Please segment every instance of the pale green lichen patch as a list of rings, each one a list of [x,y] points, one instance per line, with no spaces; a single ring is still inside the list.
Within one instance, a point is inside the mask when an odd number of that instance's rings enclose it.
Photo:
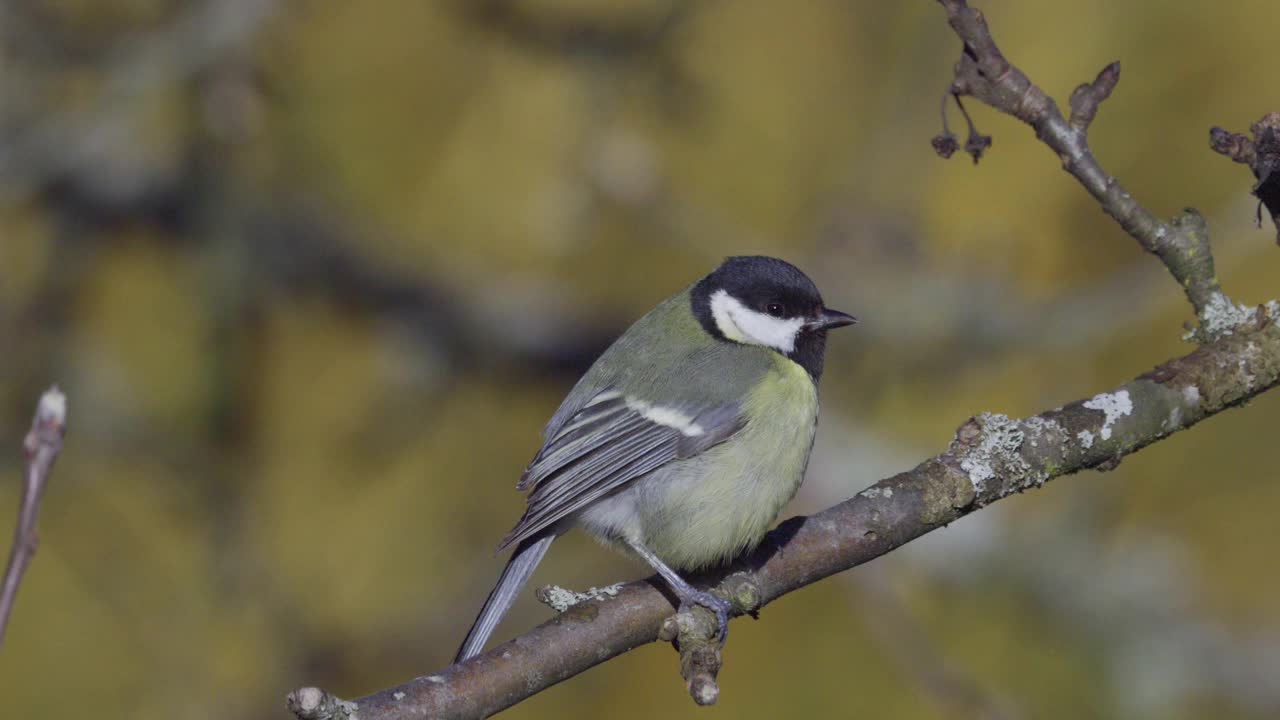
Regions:
[[[723,581],[720,586],[723,592],[740,613],[749,613],[755,611],[763,604],[763,592],[750,575],[743,573],[735,573]]]
[[[341,699],[319,688],[313,687],[304,687],[291,692],[287,699],[287,705],[294,714],[301,718],[327,718],[331,720],[359,720],[358,703]]]
[[[1186,386],[1182,390],[1182,395],[1184,404],[1190,407],[1198,406],[1200,402],[1200,394],[1199,389],[1195,384]]]
[[[1056,446],[1062,443],[1067,437],[1067,430],[1055,420],[1040,416],[1032,416],[1022,421],[1022,425],[1025,431],[1027,445],[1033,449]]]
[[[1049,475],[1028,461],[1027,457],[1035,457],[1041,444],[1049,448],[1055,438],[1059,441],[1066,436],[1066,430],[1055,420],[1048,418],[1034,418],[1027,421],[1019,421],[997,413],[983,413],[973,418],[959,429],[952,444],[951,453],[959,470],[968,481],[974,496],[981,504],[1023,489],[1041,484]]]
[[[1231,335],[1238,327],[1254,319],[1256,308],[1234,303],[1223,293],[1219,291],[1212,294],[1202,310],[1200,317],[1201,325],[1197,332],[1188,334],[1185,339],[1193,339],[1198,334],[1205,340]]]
[[[544,676],[541,670],[535,669],[527,673],[524,678],[526,687],[531,693],[536,692],[546,686]]]
[[[1017,451],[1021,448],[1025,435],[1017,423],[1006,415],[991,413],[984,413],[976,417],[981,432],[977,443],[971,445],[966,453],[961,457],[960,466],[967,474],[976,494],[981,495],[984,491],[988,482],[996,477],[1000,466],[1016,456]]]
[[[1280,342],[1278,335],[1280,326],[1264,317],[1263,322],[1253,333],[1236,332],[1234,336],[1212,346],[1204,346],[1192,355],[1166,364],[1166,373],[1171,370],[1180,373],[1180,384],[1184,387],[1194,386],[1198,402],[1196,406],[1197,412],[1213,412],[1235,402],[1243,394],[1251,394],[1275,383],[1280,373],[1280,353],[1276,353]]]
[[[1105,417],[1102,425],[1098,432],[1100,439],[1104,441],[1111,439],[1113,425],[1122,417],[1129,415],[1133,412],[1133,405],[1128,390],[1120,390],[1113,393],[1102,393],[1083,403],[1084,408],[1102,411]],[[1092,444],[1091,440],[1086,447]]]
[[[556,611],[562,613],[571,608],[582,603],[592,600],[615,597],[623,585],[619,583],[601,588],[592,587],[582,592],[573,591],[556,585],[552,585],[541,588],[537,595],[540,600]]]

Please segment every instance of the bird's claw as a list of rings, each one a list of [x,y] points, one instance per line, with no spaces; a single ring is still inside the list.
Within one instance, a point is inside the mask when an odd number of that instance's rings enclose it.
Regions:
[[[733,607],[729,601],[716,595],[705,591],[696,590],[681,598],[680,612],[684,612],[694,605],[701,606],[715,613],[717,624],[718,648],[723,649],[727,639],[729,615]]]

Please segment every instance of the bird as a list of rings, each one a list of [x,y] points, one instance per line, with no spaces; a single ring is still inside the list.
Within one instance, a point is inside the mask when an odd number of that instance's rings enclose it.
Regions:
[[[801,485],[813,445],[819,408],[817,386],[823,370],[827,331],[856,323],[854,316],[827,308],[814,282],[793,264],[768,256],[729,256],[710,273],[658,304],[616,339],[577,382],[542,431],[544,441],[516,485],[527,494],[525,512],[497,548],[515,548],[456,655],[455,664],[478,654],[556,538],[575,527],[652,566],[679,600],[681,610],[697,604],[715,613],[720,646],[725,642],[731,605],[723,598],[690,585],[681,574],[723,564],[756,546]]]

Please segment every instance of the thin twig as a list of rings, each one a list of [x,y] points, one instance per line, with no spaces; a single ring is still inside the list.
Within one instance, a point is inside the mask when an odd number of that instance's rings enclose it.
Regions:
[[[1236,306],[1225,296],[1216,277],[1204,223],[1193,210],[1169,220],[1161,220],[1135,200],[1115,177],[1106,172],[1090,149],[1086,135],[1101,103],[1110,95],[1119,79],[1119,62],[1109,63],[1092,82],[1079,85],[1070,97],[1071,117],[1065,118],[1054,100],[1003,55],[980,12],[963,0],[938,0],[946,11],[952,28],[965,45],[955,68],[950,90],[956,97],[971,96],[997,110],[1013,116],[1033,127],[1038,137],[1060,157],[1063,166],[1144,249],[1158,256],[1182,287],[1201,322],[1200,339],[1210,339],[1227,330],[1237,317]]]
[[[65,396],[55,384],[41,396],[33,419],[32,426],[24,441],[27,466],[13,542],[0,591],[0,647],[2,647],[6,629],[20,582],[37,546],[37,519],[41,500],[49,479],[52,467],[61,449],[66,428],[67,404]]]

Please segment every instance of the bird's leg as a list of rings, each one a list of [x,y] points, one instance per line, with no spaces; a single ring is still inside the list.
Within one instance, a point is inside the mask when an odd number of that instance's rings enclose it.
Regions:
[[[684,611],[689,605],[699,605],[712,611],[716,616],[719,647],[723,648],[727,637],[729,614],[733,606],[729,601],[709,592],[694,588],[655,554],[639,542],[628,540],[627,545],[650,564],[667,583],[680,600],[680,611]]]

